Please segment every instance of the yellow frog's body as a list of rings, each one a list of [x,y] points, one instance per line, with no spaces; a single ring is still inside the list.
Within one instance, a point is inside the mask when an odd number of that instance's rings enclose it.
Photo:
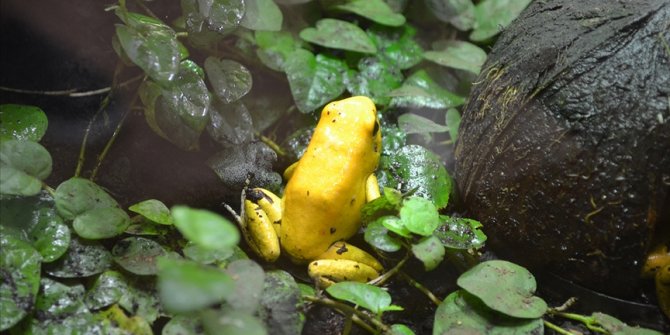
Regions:
[[[311,140],[303,156],[284,175],[288,179],[282,200],[265,190],[255,188],[245,202],[245,234],[252,247],[266,260],[273,261],[278,257],[281,249],[296,263],[312,262],[309,267],[310,275],[323,285],[340,280],[371,280],[383,269],[373,257],[361,250],[343,242],[355,234],[360,228],[361,207],[368,201],[380,195],[374,174],[381,153],[381,132],[374,103],[368,98],[358,96],[330,103],[324,108]]]

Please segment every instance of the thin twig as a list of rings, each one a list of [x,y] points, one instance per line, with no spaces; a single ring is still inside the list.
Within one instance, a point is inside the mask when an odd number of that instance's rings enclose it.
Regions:
[[[543,320],[544,324],[547,328],[551,329],[560,334],[565,335],[577,335],[565,329],[561,328],[561,327],[550,322],[546,320]]]
[[[368,284],[377,286],[381,286],[382,285],[389,279],[394,275],[399,272],[403,265],[406,263],[410,256],[410,252],[407,252],[401,261],[397,263],[394,267],[380,276],[368,282]]]
[[[441,300],[436,297],[430,290],[412,278],[406,273],[404,271],[400,271],[399,273],[408,283],[416,288],[426,295],[435,305],[440,305],[441,301]]]
[[[3,91],[15,93],[26,94],[40,95],[49,96],[62,96],[75,98],[86,97],[107,93],[112,90],[112,86],[93,90],[85,91],[78,91],[78,89],[56,90],[51,91],[37,90],[31,90],[12,88],[13,87],[0,86],[0,90]],[[142,78],[144,75],[140,75],[123,82],[116,87],[123,87],[128,85]]]
[[[344,303],[324,297],[308,296],[304,296],[304,299],[313,302],[317,303],[340,310],[344,313],[351,313],[362,320],[366,323],[372,325],[383,332],[386,332],[390,330],[390,327],[379,320],[370,316],[364,312],[354,308]]]

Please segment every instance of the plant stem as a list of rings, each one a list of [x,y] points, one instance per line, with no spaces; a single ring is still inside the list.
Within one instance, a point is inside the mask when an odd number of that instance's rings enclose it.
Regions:
[[[396,264],[392,269],[386,272],[380,276],[368,282],[368,284],[378,286],[382,285],[390,278],[394,275],[399,272],[403,265],[406,263],[410,256],[410,252],[407,252],[401,261]]]
[[[261,141],[262,142],[269,146],[272,150],[276,152],[278,156],[286,156],[286,152],[275,142],[271,139],[259,133],[255,133]]]
[[[111,86],[93,90],[85,91],[78,91],[78,89],[56,90],[52,91],[32,90],[19,89],[5,86],[0,86],[0,91],[13,92],[11,93],[29,94],[51,96],[62,96],[75,98],[92,96],[110,92],[113,88]],[[128,85],[142,78],[142,75],[130,79],[118,85],[117,87],[123,87]]]
[[[577,335],[556,325],[546,320],[543,320],[544,324],[547,328],[551,329],[560,334],[565,335]]]
[[[356,316],[364,323],[369,326],[364,328],[372,333],[378,333],[372,326],[381,331],[386,332],[390,330],[390,327],[383,323],[379,320],[371,316],[364,312],[354,308],[344,303],[325,297],[308,296],[304,296],[304,299],[313,302],[321,304],[338,310],[346,315],[347,313],[351,313],[353,317],[351,319],[355,321]]]
[[[45,190],[53,197],[55,196],[55,189],[54,189],[48,185],[46,183],[42,182],[42,188]]]
[[[436,297],[432,292],[420,283],[415,280],[408,275],[408,274],[403,271],[399,271],[401,272],[399,273],[408,283],[416,288],[426,295],[435,305],[439,305],[442,301]]]
[[[593,318],[589,316],[586,316],[574,313],[554,312],[551,314],[562,317],[579,322],[583,323],[588,329],[597,332],[607,334],[607,331],[603,328],[599,326],[597,321]]]

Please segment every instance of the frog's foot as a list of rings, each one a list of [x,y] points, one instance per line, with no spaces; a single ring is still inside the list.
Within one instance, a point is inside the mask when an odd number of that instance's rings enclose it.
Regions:
[[[654,249],[649,255],[643,268],[643,276],[654,276],[658,302],[660,307],[666,316],[670,319],[670,251],[666,245],[661,244]]]
[[[336,282],[345,281],[351,281],[366,282],[378,277],[383,270],[383,266],[372,256],[363,250],[353,246],[344,242],[336,242],[316,260],[311,262],[308,267],[308,273],[320,287],[328,287]]]
[[[274,194],[264,189],[257,188],[247,191],[244,201],[242,218],[243,222],[242,230],[248,243],[254,252],[259,255],[262,259],[269,262],[273,262],[279,257],[280,253],[279,232],[281,220],[281,200]]]

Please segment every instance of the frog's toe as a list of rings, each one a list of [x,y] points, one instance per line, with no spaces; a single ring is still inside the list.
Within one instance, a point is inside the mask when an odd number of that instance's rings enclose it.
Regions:
[[[349,281],[366,282],[378,277],[381,274],[371,266],[356,261],[345,259],[322,259],[311,262],[308,267],[308,274],[314,279],[318,286],[323,287],[327,287],[336,282],[345,281]]]

